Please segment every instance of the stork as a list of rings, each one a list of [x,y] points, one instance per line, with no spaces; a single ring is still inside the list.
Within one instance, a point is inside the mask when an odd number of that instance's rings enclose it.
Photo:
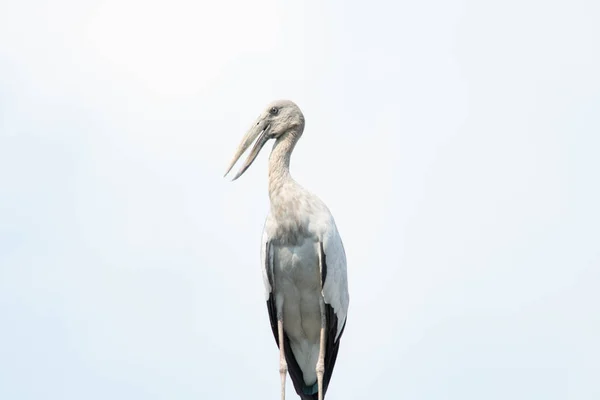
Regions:
[[[302,400],[323,400],[330,382],[346,320],[349,302],[345,251],[333,217],[326,205],[316,196],[301,186],[291,177],[289,169],[291,154],[304,129],[305,119],[300,109],[293,101],[279,100],[270,104],[244,136],[225,174],[229,173],[242,154],[255,142],[250,154],[233,180],[239,178],[253,162],[266,142],[271,139],[275,140],[270,156],[268,174],[268,184],[270,208],[264,227],[261,246],[261,264],[267,307],[272,331],[279,350],[279,367],[281,382],[281,400],[285,399],[286,376],[289,371],[296,392]]]

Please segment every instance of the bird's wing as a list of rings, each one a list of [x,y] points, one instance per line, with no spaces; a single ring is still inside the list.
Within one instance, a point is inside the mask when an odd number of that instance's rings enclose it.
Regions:
[[[332,217],[328,229],[324,232],[321,245],[323,269],[322,273],[323,277],[323,294],[325,303],[330,305],[337,318],[337,326],[335,326],[335,340],[338,340],[342,333],[346,320],[349,303],[349,297],[347,275],[346,257],[342,241]]]
[[[271,328],[276,342],[279,347],[277,320],[277,313],[274,295],[273,292],[273,253],[270,240],[265,229],[261,247],[261,267],[265,291],[265,295]]]
[[[261,247],[261,266],[263,281],[265,289],[265,299],[268,300],[272,292],[273,284],[273,271],[272,254],[272,250],[270,244],[270,239],[266,229],[264,229],[262,238]]]
[[[347,282],[346,259],[344,248],[333,218],[319,245],[321,269],[323,287],[322,291],[325,305],[327,332],[325,355],[324,390],[325,392],[329,384],[336,361],[341,337],[345,328],[349,299]]]
[[[279,345],[277,323],[277,314],[273,290],[274,281],[273,274],[273,253],[269,236],[266,229],[264,229],[262,238],[261,249],[261,267],[263,282],[265,289],[265,298],[267,305],[271,328],[277,344]]]

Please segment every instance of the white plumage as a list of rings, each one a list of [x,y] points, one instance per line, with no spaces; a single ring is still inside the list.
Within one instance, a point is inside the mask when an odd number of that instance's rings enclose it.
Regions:
[[[261,115],[242,141],[230,166],[227,173],[252,142],[256,142],[247,160],[234,179],[238,179],[252,163],[268,139],[276,139],[271,153],[269,165],[269,192],[271,207],[264,227],[261,250],[261,261],[266,300],[274,336],[280,348],[280,370],[282,377],[282,400],[285,396],[285,374],[289,371],[297,393],[303,400],[324,399],[335,363],[341,335],[345,326],[349,302],[345,252],[334,219],[326,205],[316,196],[305,189],[293,180],[289,172],[290,157],[296,143],[303,133],[304,118],[299,108],[292,101],[282,100],[272,103]]]

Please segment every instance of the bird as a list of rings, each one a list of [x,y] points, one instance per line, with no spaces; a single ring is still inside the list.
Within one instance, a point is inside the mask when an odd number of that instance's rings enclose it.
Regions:
[[[278,100],[269,104],[252,125],[241,141],[226,171],[226,176],[250,145],[254,144],[245,162],[231,181],[238,179],[252,164],[268,140],[274,140],[268,167],[268,185],[270,208],[264,225],[260,250],[262,276],[265,289],[265,298],[272,332],[279,350],[279,370],[281,382],[281,400],[285,400],[286,378],[288,371],[298,396],[303,400],[323,400],[330,383],[347,317],[349,300],[346,256],[342,240],[331,212],[322,200],[295,181],[290,174],[290,159],[296,144],[304,132],[305,118],[298,105],[289,100]]]

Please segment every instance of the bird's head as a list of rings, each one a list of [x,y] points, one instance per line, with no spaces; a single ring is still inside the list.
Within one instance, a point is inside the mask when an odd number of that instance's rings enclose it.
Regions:
[[[271,103],[261,114],[243,138],[225,174],[226,176],[241,156],[250,146],[253,142],[255,143],[248,157],[239,172],[234,176],[233,180],[237,179],[245,172],[255,159],[266,142],[272,139],[277,139],[284,138],[287,134],[295,135],[297,139],[302,133],[304,126],[304,117],[300,109],[294,102],[287,100],[279,100]]]

